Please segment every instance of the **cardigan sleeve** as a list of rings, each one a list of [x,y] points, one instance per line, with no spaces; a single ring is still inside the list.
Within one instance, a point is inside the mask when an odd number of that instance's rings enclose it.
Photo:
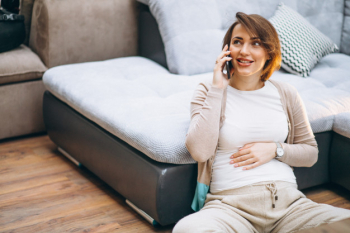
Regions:
[[[187,148],[194,160],[198,162],[205,162],[212,156],[215,151],[217,144],[219,136],[219,128],[220,120],[221,106],[223,95],[224,90],[222,89],[200,83],[194,93],[193,97],[191,101],[191,120],[189,128],[186,137],[185,143]]]
[[[294,103],[292,106],[292,115],[294,123],[291,127],[294,127],[294,137],[293,144],[281,143],[285,153],[283,157],[279,160],[291,166],[298,167],[310,167],[314,165],[317,161],[319,152],[317,143],[308,119],[307,113],[303,102],[298,92],[296,90],[295,94]]]

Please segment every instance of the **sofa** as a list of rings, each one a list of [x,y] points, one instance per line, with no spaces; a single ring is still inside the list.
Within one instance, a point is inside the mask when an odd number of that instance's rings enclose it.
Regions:
[[[138,56],[129,56],[91,62],[82,62],[77,64],[59,65],[48,69],[42,78],[46,89],[43,99],[43,114],[46,129],[52,141],[56,143],[60,151],[77,165],[86,167],[126,198],[126,202],[152,224],[168,225],[193,212],[190,208],[196,186],[197,166],[185,146],[185,138],[190,122],[190,100],[199,82],[212,80],[211,65],[215,63],[216,51],[220,51],[222,36],[227,26],[235,18],[225,18],[226,14],[218,14],[222,9],[234,12],[238,10],[260,14],[269,19],[280,1],[271,1],[263,7],[257,1],[236,5],[224,0],[210,1],[171,1],[141,0],[127,6],[130,11],[137,11]],[[299,190],[331,182],[341,185],[350,190],[350,173],[347,165],[350,161],[350,50],[349,44],[350,32],[350,1],[335,0],[331,3],[319,0],[305,2],[297,0],[289,4],[313,25],[326,34],[336,43],[340,50],[322,57],[306,78],[298,76],[281,69],[272,75],[272,79],[289,83],[297,89],[304,102],[312,129],[319,147],[318,162],[311,168],[294,167]],[[44,61],[50,61],[62,46],[67,46],[66,55],[79,57],[81,53],[88,56],[90,47],[79,45],[77,37],[84,41],[79,35],[90,28],[91,12],[80,12],[78,16],[71,13],[64,19],[68,22],[83,18],[79,27],[57,22],[65,1],[36,0],[34,7],[36,30],[46,32],[32,45]],[[122,18],[117,23],[108,24],[116,15],[104,13],[94,17],[94,30],[107,33],[124,22]],[[39,51],[40,45],[58,44],[57,50]],[[93,41],[104,38],[101,34],[90,33],[89,40]],[[92,2],[84,0],[84,8],[92,8]],[[212,23],[218,18],[222,24]],[[198,64],[192,59],[203,59]],[[191,35],[196,35],[196,40],[191,40]],[[326,28],[322,23],[331,23]],[[123,35],[126,40],[131,35]],[[72,43],[77,46],[66,45]]]
[[[24,43],[17,48],[6,52],[0,53],[0,112],[0,140],[3,139],[45,131],[44,123],[42,115],[42,96],[45,90],[42,80],[43,73],[48,69],[35,52],[33,52],[28,43],[30,31],[29,29],[31,8],[29,1],[21,1],[21,9],[20,14],[25,15],[26,37]]]
[[[15,49],[0,54],[0,130],[0,140],[26,135],[46,132],[43,118],[42,103],[42,97],[45,90],[42,80],[43,73],[49,68],[59,65],[100,60],[135,55],[137,54],[137,33],[136,28],[137,16],[136,5],[134,1],[98,1],[102,4],[91,9],[92,0],[85,9],[79,0],[72,2],[67,0],[61,1],[55,5],[55,1],[50,1],[49,7],[59,6],[61,10],[35,7],[33,12],[33,5],[43,6],[40,0],[20,0],[20,14],[25,16],[25,24],[26,36],[22,45]],[[95,19],[85,20],[89,28],[85,28],[81,31],[76,32],[76,25],[67,20],[62,20],[66,15],[70,15],[69,19],[79,23],[78,8],[84,15],[101,14],[109,24],[114,20],[123,22],[107,32],[106,28],[94,27]],[[57,35],[53,34],[57,28],[64,26],[65,31]],[[47,14],[58,19],[48,25]],[[50,41],[46,36],[50,29]],[[91,47],[87,51],[85,47]],[[103,37],[99,36],[104,33]]]

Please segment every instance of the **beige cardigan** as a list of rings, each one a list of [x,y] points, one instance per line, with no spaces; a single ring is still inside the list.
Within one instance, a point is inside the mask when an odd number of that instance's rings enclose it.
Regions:
[[[219,132],[225,119],[225,113],[227,93],[227,88],[223,89],[213,87],[211,82],[204,82],[199,84],[194,93],[191,103],[191,121],[186,138],[186,146],[191,155],[198,163],[198,168],[197,187],[194,200],[193,199],[192,207],[196,212],[203,207],[206,195],[209,191],[212,172],[212,165],[214,161],[218,145]],[[286,141],[281,143],[285,153],[280,160],[288,165],[298,167],[310,167],[315,164],[318,158],[318,146],[311,128],[303,102],[297,90],[291,85],[283,82],[272,80],[267,80],[277,87],[280,95],[284,111],[287,117],[289,131]]]

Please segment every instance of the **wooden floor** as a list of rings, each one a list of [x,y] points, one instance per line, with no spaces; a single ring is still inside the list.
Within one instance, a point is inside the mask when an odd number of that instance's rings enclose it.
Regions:
[[[29,137],[0,141],[0,232],[171,232],[172,226],[154,228],[127,205],[123,197],[86,169],[77,167],[60,153],[47,135]],[[311,199],[320,203],[324,203],[339,207],[350,209],[350,193],[344,189],[333,185],[325,185],[323,186],[309,189],[304,192]]]

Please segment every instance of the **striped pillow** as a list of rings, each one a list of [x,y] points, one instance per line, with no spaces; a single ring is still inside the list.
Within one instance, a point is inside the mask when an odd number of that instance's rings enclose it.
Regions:
[[[320,59],[328,54],[338,51],[337,45],[330,39],[323,34],[298,13],[282,3],[280,3],[273,17],[268,20],[273,24],[278,34],[281,43],[282,53],[282,62],[281,66],[287,71],[302,77],[307,77]]]

